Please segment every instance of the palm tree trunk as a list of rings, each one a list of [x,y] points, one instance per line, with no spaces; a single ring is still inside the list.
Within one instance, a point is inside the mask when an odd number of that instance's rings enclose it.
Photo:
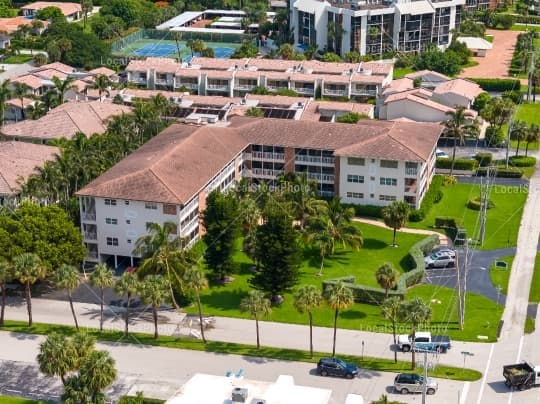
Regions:
[[[68,290],[68,297],[72,314],[74,319],[75,325],[77,330],[79,330],[79,327],[76,315],[73,304],[72,296],[71,295],[71,291]]]
[[[65,386],[65,375],[61,374],[60,377],[63,385]]]
[[[32,318],[32,311],[31,298],[31,294],[30,283],[28,282],[26,282],[25,288],[27,304],[28,318],[28,325],[31,327],[33,323]]]
[[[334,321],[334,325],[333,342],[333,346],[332,357],[336,356],[335,355],[336,340],[337,332],[337,325],[338,313],[338,309],[335,309]]]
[[[312,315],[311,311],[308,311],[310,335],[310,357],[313,358],[313,336],[312,325],[313,327]]]
[[[5,306],[6,304],[6,284],[4,283],[2,283],[2,296],[0,314],[0,327],[3,327],[4,325]]]
[[[457,144],[457,139],[454,135],[454,142],[453,147],[452,160],[451,167],[449,175],[451,176],[453,173],[455,159]]]
[[[397,246],[396,245],[396,232],[397,230],[395,226],[393,229],[393,247]]]
[[[412,356],[412,360],[411,364],[412,366],[412,370],[414,370],[416,365],[415,360],[415,340],[416,328],[417,327],[413,326],[412,339],[411,350]]]
[[[320,269],[317,275],[318,276],[322,276],[324,263],[324,255],[321,255],[321,264]]]
[[[396,332],[396,325],[395,321],[392,321],[393,334],[394,350],[394,360],[396,364],[397,362],[397,349]]]
[[[158,318],[156,306],[152,308],[153,313],[154,325],[155,329],[154,334],[154,338],[157,339],[158,339]]]
[[[100,331],[103,331],[103,312],[104,294],[104,290],[105,289],[101,288],[101,292],[100,307]]]
[[[257,349],[261,348],[260,347],[260,344],[259,329],[258,317],[256,315],[255,319],[256,325],[256,341]]]
[[[528,153],[529,142],[526,142],[525,155],[526,158]]]
[[[125,319],[125,335],[128,336],[129,334],[129,329],[128,331],[129,323],[129,313],[131,297],[131,293],[128,293],[127,296],[126,312]]]
[[[520,139],[518,137],[517,142],[516,151],[515,156],[518,156],[520,143]]]
[[[202,307],[200,297],[198,290],[195,291],[196,296],[199,314],[200,327],[201,335],[204,344],[206,341],[204,333],[204,327],[202,313]]]

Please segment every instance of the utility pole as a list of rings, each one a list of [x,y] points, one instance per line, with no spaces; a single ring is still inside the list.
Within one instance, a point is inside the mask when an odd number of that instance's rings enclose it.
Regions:
[[[464,263],[463,267],[464,271],[463,277],[461,277],[459,281],[463,283],[463,288],[460,283],[460,300],[461,298],[460,307],[461,309],[459,314],[460,316],[459,324],[460,326],[460,330],[463,330],[464,326],[465,313],[466,307],[465,308],[466,298],[466,283],[469,261],[469,245],[467,237],[465,240],[465,252]]]
[[[532,53],[530,67],[529,66],[528,79],[527,100],[528,101],[530,101],[532,88],[533,74],[534,76],[536,57],[536,52],[530,52]]]
[[[426,403],[427,383],[427,352],[428,351],[424,350],[423,367],[423,379],[422,398],[422,404]]]
[[[459,258],[459,254],[456,254],[456,259],[457,281],[457,299],[458,317],[458,321],[460,330],[463,330],[462,306],[461,292],[461,288],[460,271],[461,273]]]

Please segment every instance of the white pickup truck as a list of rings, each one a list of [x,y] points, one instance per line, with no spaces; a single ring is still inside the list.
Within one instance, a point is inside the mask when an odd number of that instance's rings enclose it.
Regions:
[[[416,332],[414,347],[415,351],[434,351],[444,353],[451,347],[451,341],[449,336],[432,336],[430,332]],[[401,351],[406,352],[411,351],[413,344],[412,335],[405,335],[398,335],[398,346]]]

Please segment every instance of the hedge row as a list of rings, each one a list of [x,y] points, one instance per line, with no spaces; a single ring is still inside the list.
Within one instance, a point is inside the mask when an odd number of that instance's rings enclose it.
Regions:
[[[513,15],[516,24],[540,24],[540,16],[534,15],[526,15],[528,16],[522,15]]]
[[[437,228],[457,228],[457,223],[455,218],[454,217],[440,216],[435,218],[435,223],[434,227]]]
[[[369,205],[364,205],[346,204],[347,207],[353,207],[353,208],[355,212],[355,216],[361,217],[365,217],[382,218],[382,211],[383,207],[381,206]]]
[[[476,169],[478,165],[478,161],[474,159],[467,159],[457,158],[453,160],[449,158],[436,158],[436,168],[447,169],[451,169],[453,164],[453,168],[456,170],[466,170],[471,171]]]
[[[473,199],[468,200],[467,207],[472,210],[480,211],[481,209],[481,201],[479,197],[477,197]],[[488,200],[488,207],[486,208],[490,209],[494,207],[494,203],[490,200]]]
[[[490,165],[493,160],[493,154],[488,152],[484,153],[480,152],[476,154],[475,158],[478,163],[480,167],[486,167]]]
[[[479,78],[468,78],[472,81],[477,83],[483,90],[488,91],[500,91],[498,92],[510,91],[521,88],[521,84],[519,80],[515,79],[501,79]]]
[[[421,204],[420,209],[412,211],[409,216],[409,221],[413,222],[417,222],[422,221],[431,209],[434,203],[438,203],[441,199],[443,195],[441,189],[444,181],[444,177],[436,174],[433,178],[429,188],[424,197]]]
[[[504,168],[498,168],[496,171],[496,177],[505,178],[520,178],[523,176],[523,172],[521,169],[514,167],[509,167],[508,169]],[[479,168],[478,168],[475,174],[476,176],[480,176],[485,177],[487,174],[487,168],[483,167]]]
[[[509,158],[509,162],[512,166],[519,167],[531,167],[535,165],[536,163],[536,159],[535,157],[527,156],[512,156],[510,157]]]
[[[399,278],[395,290],[388,291],[388,296],[399,296],[402,300],[405,296],[407,288],[415,285],[421,282],[424,276],[425,271],[424,254],[429,253],[439,242],[439,236],[434,234],[418,242],[411,247],[408,254],[408,258],[411,262],[412,269],[402,274]],[[351,288],[356,302],[372,304],[379,304],[383,302],[386,297],[384,289],[354,283],[357,279],[353,276],[346,276],[340,278],[330,279],[323,281],[323,293],[331,285],[340,281],[345,283]]]
[[[118,404],[162,404],[166,402],[164,400],[149,398],[144,397],[140,398],[131,396],[122,396],[118,402]]]

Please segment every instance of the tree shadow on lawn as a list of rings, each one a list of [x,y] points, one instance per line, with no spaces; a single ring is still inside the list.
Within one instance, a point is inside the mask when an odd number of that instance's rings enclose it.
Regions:
[[[247,291],[242,289],[237,288],[233,290],[227,289],[215,290],[211,293],[207,295],[201,297],[202,304],[206,307],[211,308],[225,310],[238,310],[240,303],[241,299],[247,295]]]
[[[365,249],[374,250],[383,249],[389,246],[389,243],[387,243],[379,239],[369,238],[364,238],[362,247],[360,248]]]
[[[358,319],[365,318],[368,316],[363,312],[358,310],[354,310],[349,309],[342,311],[339,314],[342,319]]]
[[[343,266],[347,266],[350,262],[350,254],[353,252],[350,250],[337,250],[331,255],[325,257],[324,261],[323,274],[325,269],[332,269],[336,263],[337,264]],[[321,259],[320,254],[318,249],[313,248],[304,250],[303,257],[304,261],[307,261],[309,268],[313,268],[320,269],[321,263]]]

